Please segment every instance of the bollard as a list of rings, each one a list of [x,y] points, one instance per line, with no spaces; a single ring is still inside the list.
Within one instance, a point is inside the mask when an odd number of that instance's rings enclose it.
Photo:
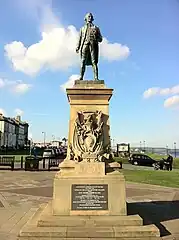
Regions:
[[[43,169],[45,169],[45,158],[43,158]]]
[[[23,169],[23,156],[21,156],[21,169]]]

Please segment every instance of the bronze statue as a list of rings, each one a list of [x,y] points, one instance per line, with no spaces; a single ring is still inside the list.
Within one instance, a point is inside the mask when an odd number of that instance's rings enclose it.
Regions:
[[[84,75],[86,67],[87,66],[92,65],[94,74],[94,80],[98,80],[98,60],[99,50],[98,43],[101,42],[102,42],[102,36],[98,27],[93,24],[94,19],[92,13],[88,13],[85,17],[85,21],[86,23],[80,30],[79,38],[76,50],[77,54],[80,50],[81,58],[81,63],[80,80],[83,80]]]

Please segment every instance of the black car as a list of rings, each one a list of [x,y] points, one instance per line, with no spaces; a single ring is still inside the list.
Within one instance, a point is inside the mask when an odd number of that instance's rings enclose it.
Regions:
[[[157,161],[148,156],[143,154],[139,154],[135,153],[137,154],[131,154],[131,156],[129,158],[129,162],[134,165],[150,166],[154,166],[154,165],[156,162]]]

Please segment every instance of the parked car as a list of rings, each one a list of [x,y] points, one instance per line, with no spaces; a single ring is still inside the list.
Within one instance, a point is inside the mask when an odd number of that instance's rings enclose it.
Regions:
[[[128,161],[130,161],[128,162],[134,165],[150,166],[154,166],[154,165],[156,162],[157,161],[148,156],[144,154],[140,154],[134,153],[136,154],[131,154],[131,156],[130,156]]]
[[[43,158],[54,158],[56,155],[55,150],[53,149],[45,149],[43,153]]]

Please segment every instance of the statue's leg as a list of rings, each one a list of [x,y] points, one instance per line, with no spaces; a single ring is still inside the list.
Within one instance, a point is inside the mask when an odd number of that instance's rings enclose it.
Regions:
[[[84,80],[83,79],[85,72],[86,68],[86,64],[87,54],[89,50],[89,45],[88,44],[84,44],[84,45],[81,51],[81,65],[80,76],[80,80]]]
[[[91,57],[92,65],[94,76],[94,80],[97,81],[98,79],[98,67],[96,62],[96,58],[95,45],[94,44],[90,44],[90,51]]]
[[[80,76],[79,80],[83,80],[84,75],[86,67],[85,66],[85,61],[82,61],[81,64]]]
[[[98,67],[96,63],[94,62],[92,62],[92,64],[94,75],[94,80],[97,81],[98,79]]]

